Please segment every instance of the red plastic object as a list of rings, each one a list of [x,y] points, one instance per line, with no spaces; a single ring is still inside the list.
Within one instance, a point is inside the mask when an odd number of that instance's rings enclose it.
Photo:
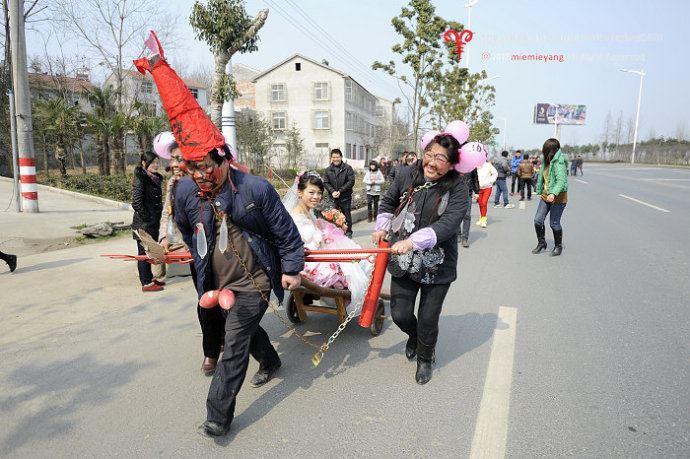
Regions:
[[[387,241],[381,240],[378,245],[379,249],[388,249],[388,250],[379,250],[374,263],[374,270],[371,282],[367,291],[359,320],[360,327],[368,328],[371,326],[377,306],[387,266],[389,250],[389,243]]]

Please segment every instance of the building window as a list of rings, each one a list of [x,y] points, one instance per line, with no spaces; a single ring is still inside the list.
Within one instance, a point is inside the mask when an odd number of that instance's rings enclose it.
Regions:
[[[358,159],[360,160],[364,160],[364,147],[365,146],[361,145],[359,147],[359,154]]]
[[[327,143],[316,143],[315,146],[316,153],[317,153],[319,157],[327,157],[329,154],[329,144]]]
[[[189,87],[190,91],[195,99],[198,99],[199,94],[199,90],[196,88],[190,88]]]
[[[352,80],[347,79],[349,80],[345,80],[345,98],[348,102],[353,100],[352,87]]]
[[[295,70],[297,71],[301,71],[301,63],[297,62],[299,63],[295,63]]]
[[[314,85],[314,100],[329,100],[328,82],[315,82]]]
[[[352,145],[348,143],[346,143],[345,146],[345,158],[347,159],[351,159],[351,149]]]
[[[281,83],[277,84],[271,84],[271,101],[276,102],[286,101],[286,85]]]
[[[282,111],[280,112],[272,112],[272,130],[282,130],[286,129],[286,112]]]
[[[314,112],[314,129],[330,129],[330,118],[329,111],[325,110],[318,110]]]
[[[383,117],[384,115],[384,111],[382,106],[378,105],[376,107],[376,113],[375,113],[377,117]]]
[[[350,131],[354,130],[353,116],[353,112],[347,112],[346,110],[345,115],[345,129]]]
[[[152,94],[153,90],[153,86],[152,82],[148,81],[143,81],[141,84],[141,92],[145,94]]]

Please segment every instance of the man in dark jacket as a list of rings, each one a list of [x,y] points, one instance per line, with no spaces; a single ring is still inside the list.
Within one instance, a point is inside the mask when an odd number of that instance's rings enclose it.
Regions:
[[[508,208],[513,208],[514,206],[509,203],[508,189],[506,181],[507,176],[511,174],[511,167],[508,161],[508,151],[503,151],[499,160],[495,165],[498,175],[495,183],[496,189],[494,204],[495,208],[501,207],[500,200],[501,195],[503,195],[503,207]]]
[[[281,362],[266,333],[259,324],[268,306],[268,299],[271,289],[282,302],[285,287],[291,290],[300,286],[300,273],[304,265],[303,245],[298,230],[273,187],[262,178],[243,173],[228,166],[228,161],[212,151],[203,161],[187,161],[185,166],[193,176],[181,179],[176,190],[175,203],[176,209],[175,220],[193,256],[197,275],[197,290],[200,298],[206,291],[227,288],[235,293],[236,303],[229,311],[225,323],[225,350],[213,376],[207,400],[207,420],[200,428],[201,433],[212,436],[224,435],[228,430],[234,414],[235,400],[246,374],[250,354],[260,362],[260,369],[252,380],[254,386],[265,384],[280,367]],[[217,241],[224,219],[227,226],[228,246],[224,253]],[[205,243],[200,246],[202,233]]]
[[[355,183],[355,175],[351,166],[343,162],[342,157],[342,152],[336,148],[331,151],[330,155],[331,163],[325,172],[325,176],[323,180],[325,187],[334,201],[335,208],[341,211],[345,216],[348,229],[346,235],[350,237],[352,233],[351,203],[353,190]]]

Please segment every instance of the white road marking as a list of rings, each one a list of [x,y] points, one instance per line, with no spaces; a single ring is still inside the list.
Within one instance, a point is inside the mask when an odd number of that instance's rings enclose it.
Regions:
[[[670,211],[645,202],[622,194],[619,194],[619,196],[627,199],[632,201],[649,207],[665,213],[669,213]]]
[[[639,180],[650,181],[690,181],[690,179],[680,178],[682,179],[674,178],[643,178]]]
[[[505,455],[507,435],[509,407],[512,379],[515,342],[517,308],[499,307],[497,323],[497,327],[494,332],[491,353],[481,402],[471,447],[470,458],[503,458]]]
[[[574,180],[584,184],[588,184],[589,183],[583,180],[579,179],[575,178],[577,179],[574,179]]]

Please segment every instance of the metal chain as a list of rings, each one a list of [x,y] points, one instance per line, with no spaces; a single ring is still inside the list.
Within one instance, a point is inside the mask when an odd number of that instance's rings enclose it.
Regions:
[[[408,197],[408,191],[406,191],[402,194],[400,198],[400,202],[402,202],[407,199],[412,197],[416,192],[433,187],[438,183],[436,182],[428,181],[421,185],[418,186],[414,188]]]
[[[264,292],[259,286],[255,278],[240,255],[235,245],[232,237],[228,237],[230,246],[234,254],[254,287],[260,295],[263,300],[270,306],[274,314],[283,324],[287,329],[292,331],[294,335],[306,345],[319,351],[312,357],[312,363],[317,367],[323,357],[335,340],[348,324],[355,316],[362,306],[364,301],[364,297],[347,316],[325,343],[320,346],[311,342],[296,330],[295,326],[287,322],[279,312],[274,301],[270,301]],[[373,275],[373,265],[369,272],[367,286],[370,285]],[[218,218],[215,208],[211,205],[211,206]]]

